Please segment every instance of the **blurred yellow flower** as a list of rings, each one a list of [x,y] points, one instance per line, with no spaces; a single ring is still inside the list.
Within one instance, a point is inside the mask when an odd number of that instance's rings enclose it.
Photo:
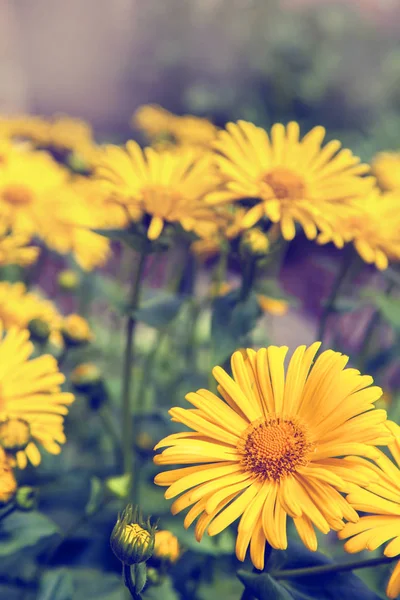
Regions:
[[[14,264],[25,267],[30,265],[36,261],[40,252],[39,247],[29,246],[29,238],[25,235],[11,232],[7,233],[6,228],[2,229],[0,226],[0,266]]]
[[[361,178],[369,169],[368,165],[360,164],[360,159],[352,154],[350,150],[342,149],[339,141],[334,140],[321,147],[325,132],[324,127],[315,127],[300,140],[300,130],[297,122],[290,122],[286,127],[281,124],[274,124],[269,135],[265,130],[245,121],[227,124],[226,129],[219,133],[213,145],[216,151],[216,162],[222,175],[226,181],[225,189],[213,191],[207,198],[211,204],[222,204],[249,198],[257,199],[257,203],[248,210],[243,220],[243,226],[250,227],[265,216],[275,223],[280,223],[283,237],[290,241],[295,235],[295,222],[300,223],[309,239],[316,238],[318,228],[326,229],[327,225],[323,211],[331,204],[338,210],[351,199],[365,195],[373,186],[373,178]]]
[[[133,116],[132,120],[132,124],[142,130],[151,141],[167,135],[171,137],[173,141],[179,145],[190,146],[210,147],[211,143],[215,138],[219,129],[207,119],[191,115],[178,116],[157,105],[144,105],[139,107]]]
[[[221,212],[220,217],[220,221],[218,229],[212,236],[194,241],[191,245],[191,249],[200,260],[207,260],[216,256],[220,253],[222,247],[236,238],[238,238],[243,231],[243,220],[246,210],[236,206],[233,210]]]
[[[252,228],[243,232],[241,239],[240,245],[242,250],[250,254],[255,257],[261,257],[265,256],[268,252],[269,248],[269,243],[268,236],[261,229],[257,228]]]
[[[64,417],[68,412],[67,406],[73,402],[74,398],[73,394],[61,392],[60,386],[65,380],[64,375],[59,371],[56,359],[49,355],[43,355],[28,361],[34,350],[34,346],[30,340],[28,331],[14,328],[10,328],[7,333],[2,335],[0,346],[0,362],[2,369],[0,376],[1,397],[0,402],[0,422],[17,419],[21,419],[29,425],[31,440],[24,450],[17,451],[15,455],[15,461],[19,468],[25,468],[29,460],[36,467],[40,462],[41,458],[37,443],[51,454],[56,454],[60,453],[60,447],[66,440],[63,430]]]
[[[59,165],[45,152],[39,152],[14,148],[0,164],[0,218],[4,226],[9,226],[16,232],[32,236],[40,233],[44,224],[52,221],[52,212],[49,208],[48,201],[54,199],[54,193],[67,182],[68,172]]]
[[[352,538],[345,543],[345,550],[350,553],[355,553],[364,550],[374,551],[384,543],[389,542],[384,551],[385,556],[392,557],[400,555],[400,427],[392,422],[387,422],[387,426],[395,438],[394,442],[388,445],[397,466],[384,454],[380,451],[376,461],[380,468],[376,467],[375,471],[379,476],[379,480],[370,484],[366,490],[362,489],[354,491],[348,495],[347,499],[357,511],[372,513],[367,516],[363,516],[357,523],[348,523],[339,534],[340,539]],[[396,566],[389,581],[386,592],[389,598],[397,598],[400,593],[400,560]]]
[[[154,555],[157,559],[168,561],[173,563],[177,561],[180,555],[180,546],[177,538],[174,534],[167,530],[160,530],[155,533]]]
[[[374,158],[371,165],[373,173],[377,179],[378,184],[381,189],[385,191],[400,190],[400,152],[383,152],[377,154]]]
[[[383,193],[376,188],[364,198],[343,207],[341,211],[326,211],[326,218],[331,224],[331,232],[327,230],[319,235],[317,241],[324,244],[331,240],[339,247],[343,247],[343,242],[353,242],[358,253],[365,262],[375,265],[380,271],[387,268],[390,260],[400,260],[400,214],[399,210],[400,196],[400,191]]]
[[[6,452],[13,453],[24,450],[30,441],[31,437],[30,426],[24,419],[16,418],[7,419],[0,422],[0,445]]]
[[[257,294],[257,298],[259,305],[263,312],[276,316],[284,316],[288,312],[289,308],[289,304],[286,300],[272,298],[262,294]]]
[[[349,357],[330,350],[324,352],[312,363],[321,343],[317,342],[308,348],[301,346],[296,349],[285,372],[284,363],[288,348],[272,346],[258,350],[236,351],[231,358],[232,378],[219,366],[212,370],[223,400],[207,390],[200,390],[185,397],[196,409],[173,408],[169,411],[173,421],[184,424],[195,431],[172,434],[162,440],[154,449],[167,448],[153,459],[157,465],[189,465],[157,474],[155,484],[169,487],[164,495],[168,499],[181,495],[171,506],[173,515],[191,506],[184,520],[186,528],[198,518],[195,530],[196,539],[200,541],[206,530],[211,537],[219,533],[240,517],[235,555],[243,562],[249,545],[251,560],[257,569],[263,570],[266,543],[277,549],[285,549],[287,545],[286,523],[288,515],[292,517],[299,536],[310,551],[317,549],[317,541],[314,526],[324,533],[344,528],[343,519],[356,522],[359,516],[340,494],[371,482],[371,468],[361,465],[359,457],[375,458],[379,454],[374,446],[389,444],[393,438],[385,425],[386,411],[372,408],[382,392],[379,387],[371,386],[373,380],[353,369],[345,369]]]
[[[8,458],[4,450],[0,446],[0,505],[7,504],[14,496],[16,492],[17,488],[17,483],[11,466]]]
[[[211,236],[217,229],[217,212],[204,202],[204,196],[217,184],[210,159],[206,156],[196,161],[192,151],[184,150],[177,152],[158,152],[152,148],[141,149],[135,141],[129,141],[126,145],[126,149],[110,145],[105,147],[103,157],[96,170],[98,179],[103,182],[104,186],[127,211],[133,221],[139,221],[145,214],[151,219],[147,233],[149,240],[156,240],[160,235],[166,223],[178,223],[187,231],[192,231],[201,237]]]
[[[81,345],[89,342],[93,340],[94,336],[86,319],[77,314],[70,314],[62,320],[61,331],[66,343],[70,345]]]
[[[59,332],[62,322],[62,317],[53,303],[49,300],[43,298],[34,292],[28,292],[25,285],[21,282],[14,283],[4,282],[0,282],[0,319],[4,327],[7,329],[14,326],[23,329],[28,328],[31,321],[36,320],[40,321],[48,325],[50,330],[50,340],[57,342],[60,338]]]

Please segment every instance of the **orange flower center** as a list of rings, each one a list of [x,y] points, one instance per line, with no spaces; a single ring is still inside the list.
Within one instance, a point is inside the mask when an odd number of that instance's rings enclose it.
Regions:
[[[147,213],[164,218],[170,217],[178,211],[184,200],[181,194],[165,186],[153,186],[143,189],[142,192],[143,210]]]
[[[256,477],[263,480],[278,480],[296,471],[299,467],[304,466],[308,463],[308,454],[314,445],[309,441],[306,427],[296,419],[286,419],[279,417],[268,419],[260,419],[250,424],[239,441],[238,448],[241,455],[241,463],[244,468]]]
[[[304,194],[305,186],[303,179],[292,171],[284,167],[276,167],[264,176],[262,180],[271,188],[272,188],[275,198],[280,199],[301,199]]]
[[[2,196],[4,201],[10,204],[18,206],[29,204],[33,199],[31,191],[26,186],[18,184],[9,184],[3,191]]]

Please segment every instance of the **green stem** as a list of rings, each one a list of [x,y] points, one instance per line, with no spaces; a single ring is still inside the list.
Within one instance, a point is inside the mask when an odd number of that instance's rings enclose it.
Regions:
[[[212,280],[214,284],[216,289],[216,293],[218,294],[222,284],[226,278],[227,269],[228,263],[228,256],[229,248],[221,248],[220,254],[216,265],[212,274]]]
[[[398,556],[392,557],[381,557],[372,559],[350,562],[341,564],[325,565],[300,569],[294,569],[278,571],[272,571],[268,574],[275,579],[286,579],[310,576],[314,576],[338,573],[376,566],[389,563],[395,560],[398,560]]]
[[[136,320],[133,312],[137,309],[139,301],[141,282],[146,259],[146,253],[142,252],[139,256],[134,275],[132,280],[129,307],[129,314],[126,325],[126,341],[123,362],[122,387],[122,440],[123,454],[124,474],[129,474],[131,479],[128,491],[128,497],[132,495],[134,487],[133,482],[134,456],[132,451],[133,437],[134,433],[133,428],[131,398],[132,370],[134,358],[134,336],[136,325]]]
[[[121,464],[121,442],[119,432],[116,426],[113,418],[109,408],[107,405],[102,405],[98,410],[98,414],[103,424],[105,430],[108,434],[113,443],[114,450],[115,454],[116,464],[119,465]]]
[[[130,565],[123,564],[123,575],[124,583],[127,588],[132,596],[133,600],[141,600],[142,597],[140,593],[137,593],[135,589],[135,585],[132,578],[131,567]]]
[[[251,292],[253,285],[256,273],[256,261],[253,257],[249,256],[244,266],[243,271],[242,283],[240,291],[240,301],[243,302],[248,298]]]
[[[360,370],[363,371],[365,367],[370,353],[371,345],[373,341],[375,332],[381,321],[381,314],[379,310],[375,310],[367,326],[365,333],[364,338],[361,345],[359,356]],[[388,297],[396,286],[395,281],[389,281],[385,290],[385,293]]]
[[[325,336],[328,320],[334,308],[336,299],[353,263],[353,261],[349,255],[349,252],[344,252],[342,262],[335,278],[330,292],[323,309],[319,325],[317,340],[323,342]],[[353,253],[353,248],[350,249]]]

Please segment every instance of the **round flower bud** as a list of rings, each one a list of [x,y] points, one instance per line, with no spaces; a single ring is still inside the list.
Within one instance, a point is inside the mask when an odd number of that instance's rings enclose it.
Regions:
[[[114,553],[120,561],[127,565],[135,564],[147,561],[153,554],[155,538],[155,527],[151,526],[149,519],[145,524],[138,509],[129,504],[119,517],[111,535],[110,541],[111,547]]]
[[[80,283],[80,278],[78,274],[74,271],[70,269],[67,269],[60,272],[58,276],[58,284],[61,290],[69,292],[74,291],[79,287]]]
[[[46,342],[50,336],[51,330],[49,323],[38,318],[30,320],[28,327],[31,335],[32,340],[42,343]]]
[[[0,422],[0,444],[6,452],[15,454],[19,451],[24,450],[29,442],[31,437],[30,426],[25,420],[17,418],[11,418]]]
[[[268,253],[269,247],[269,241],[267,236],[264,232],[257,228],[253,228],[248,230],[243,233],[241,238],[240,245],[240,249],[242,253],[256,257],[260,258],[264,256]]]
[[[18,489],[16,496],[16,503],[19,509],[27,511],[32,509],[36,507],[37,499],[37,494],[35,489],[29,486],[23,486]]]
[[[94,336],[86,319],[76,314],[72,314],[64,318],[61,330],[64,340],[67,346],[81,346],[91,341]]]
[[[17,489],[17,483],[13,471],[11,467],[7,456],[4,450],[0,447],[0,505],[4,505],[11,501],[15,494]]]
[[[173,563],[177,561],[180,555],[180,548],[178,540],[176,536],[167,530],[159,530],[155,534],[154,557],[166,561]]]
[[[93,363],[89,362],[87,363],[83,363],[74,368],[71,374],[71,381],[75,389],[80,392],[86,393],[90,391],[93,387],[101,381],[102,377],[101,373],[98,367]]]

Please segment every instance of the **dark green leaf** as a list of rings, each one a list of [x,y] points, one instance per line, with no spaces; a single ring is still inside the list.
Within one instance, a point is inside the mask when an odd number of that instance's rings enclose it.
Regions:
[[[168,249],[171,241],[171,237],[166,231],[155,241],[150,241],[143,226],[140,225],[130,229],[94,229],[93,231],[98,234],[108,238],[112,241],[119,241],[141,253],[151,254],[157,252],[162,252]]]
[[[159,292],[156,296],[142,302],[140,308],[134,311],[133,315],[138,321],[155,328],[162,328],[168,325],[172,320],[176,318],[181,307],[186,300],[186,296],[179,296],[165,292]]]
[[[55,570],[46,572],[41,579],[37,600],[73,600],[74,596],[74,587],[70,572],[65,569]]]
[[[281,585],[266,573],[254,573],[242,570],[239,570],[237,574],[241,582],[244,584],[245,588],[259,600],[293,600],[294,597]]]
[[[125,600],[126,596],[125,587],[122,580],[122,576],[116,574],[106,573],[99,570],[91,569],[74,569],[70,571],[73,578],[75,593],[73,600]]]
[[[30,557],[39,555],[60,533],[58,528],[55,523],[42,514],[36,511],[26,512],[15,511],[0,522],[0,572],[6,572],[17,563]]]
[[[89,499],[85,508],[85,512],[87,515],[91,515],[95,513],[99,506],[102,502],[104,498],[104,490],[103,485],[101,481],[98,477],[94,476],[90,480],[90,494]]]
[[[179,596],[173,587],[170,578],[165,578],[162,584],[158,586],[152,586],[146,587],[143,593],[143,598],[146,600],[178,600]]]
[[[216,298],[213,303],[212,312],[211,337],[213,364],[223,364],[230,355],[234,351],[246,344],[247,336],[254,328],[261,314],[261,310],[255,293],[251,293],[248,298],[243,301],[239,300],[239,291],[235,290],[223,297]]]

